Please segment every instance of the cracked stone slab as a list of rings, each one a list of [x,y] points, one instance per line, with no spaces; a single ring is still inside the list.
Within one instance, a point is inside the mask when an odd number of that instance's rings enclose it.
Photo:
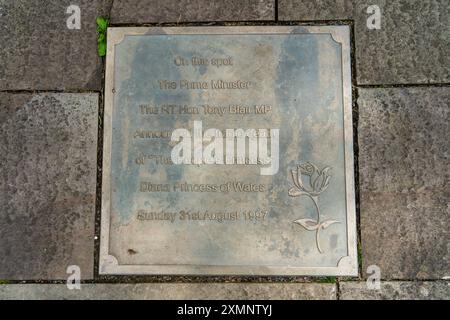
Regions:
[[[184,0],[116,0],[113,4],[111,15],[111,22],[115,24],[125,24],[179,22],[234,21],[250,21],[271,20],[275,20],[275,4],[274,0],[248,0],[244,1],[236,0],[230,0],[226,1],[218,0],[200,0],[196,1]]]
[[[98,94],[63,94],[52,93],[44,94],[0,93],[0,164],[0,191],[0,279],[17,280],[50,279],[67,279],[66,269],[70,265],[79,265],[82,279],[93,278],[95,197],[96,191],[96,178],[98,99]]]
[[[294,20],[308,21],[319,20],[343,20],[352,19],[353,7],[353,0],[280,0],[278,2],[278,18],[283,21]]]
[[[420,88],[360,89],[358,98],[359,114],[358,136],[359,144],[360,202],[361,226],[363,257],[363,270],[372,265],[380,266],[382,279],[440,279],[450,276],[450,209],[448,201],[450,197],[450,161],[449,157],[450,143],[448,136],[450,129],[450,87],[438,87],[436,88]]]
[[[65,284],[22,284],[0,285],[0,299],[56,299],[66,299],[75,300],[82,299],[93,300],[102,299],[121,300],[125,299],[162,300],[213,300],[222,299],[239,300],[243,299],[282,300],[336,300],[336,284],[302,283],[269,283],[265,284],[237,283],[228,284],[214,283],[168,284],[148,283],[146,284],[81,284],[81,290],[68,290]]]
[[[67,12],[67,8],[74,2],[67,0],[50,0],[46,1],[32,0],[16,0],[14,1],[0,1],[0,62],[0,90],[83,90],[101,90],[102,64],[97,52],[96,17],[107,14],[112,0],[80,0],[75,2],[80,7],[81,29],[68,30],[67,21],[71,14]]]
[[[450,45],[450,2],[446,0],[430,0],[426,1],[418,0],[356,0],[355,5],[356,68],[358,84],[366,85],[373,84],[395,84],[450,83],[450,56],[448,52]],[[369,5],[379,5],[381,12],[381,30],[368,30],[367,25],[368,16],[367,9]]]
[[[340,299],[345,300],[450,300],[450,282],[446,281],[413,282],[397,281],[393,281],[391,282],[381,282],[380,290],[369,290],[367,286],[366,282],[340,282]]]

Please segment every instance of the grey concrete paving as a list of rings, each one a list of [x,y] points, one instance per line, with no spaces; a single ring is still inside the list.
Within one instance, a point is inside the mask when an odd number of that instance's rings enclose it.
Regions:
[[[0,279],[16,280],[47,279],[67,279],[66,268],[70,265],[79,265],[83,279],[90,279],[93,275],[94,241],[94,222],[96,183],[98,100],[98,94],[18,94],[0,93],[0,177]]]
[[[198,284],[184,284],[180,283],[166,284],[155,284],[81,284],[81,290],[70,290],[63,284],[52,285],[42,284],[0,285],[0,299],[71,299],[75,300],[82,299],[94,300],[103,299],[121,300],[126,299],[165,300],[173,299],[202,300],[230,299],[235,300],[247,299],[288,300],[336,300],[336,284],[328,284],[301,283],[295,284],[222,284],[218,283]]]
[[[450,2],[446,0],[356,0],[354,11],[355,26],[356,66],[357,83],[361,85],[374,84],[407,84],[450,83],[450,57],[448,53],[450,46]],[[381,11],[381,30],[368,30],[367,25],[367,20],[370,15],[367,11],[367,6],[377,4]]]
[[[343,300],[422,300],[450,300],[450,282],[446,281],[418,282],[405,282],[395,281],[393,282],[381,282],[380,286],[380,290],[369,290],[367,286],[366,282],[340,282],[340,299]]]
[[[82,0],[76,1],[80,9],[81,24],[79,29],[68,29],[67,21],[72,14],[67,14],[67,8],[74,2],[69,0],[49,0],[45,1],[33,0],[16,0],[12,1],[0,1],[0,90],[100,90],[102,86],[102,63],[97,54],[96,16],[107,14],[112,0]]]
[[[383,279],[440,279],[445,276],[450,276],[450,211],[448,203],[450,196],[449,150],[450,144],[448,137],[450,130],[450,88],[402,88],[376,89],[360,89],[358,98],[359,114],[358,138],[359,142],[360,201],[361,226],[364,270],[370,265],[378,265],[381,269]]]
[[[182,0],[115,0],[113,6],[111,14],[112,23],[119,24],[159,23],[170,22],[174,23],[179,22],[197,22],[220,21],[250,21],[275,20],[275,0],[229,0],[225,1],[219,0],[200,0],[196,1]]]
[[[353,11],[353,0],[278,0],[278,16],[279,20],[284,21],[292,20],[309,21],[320,20],[318,21],[329,20],[347,20],[352,19]]]
[[[369,265],[380,265],[382,279],[404,279],[413,281],[388,281],[382,283],[382,291],[367,291],[365,282],[340,282],[340,299],[450,299],[449,281],[417,281],[417,279],[439,279],[450,276],[449,145],[449,87],[420,87],[422,88],[359,89],[359,163],[361,199],[361,224],[364,272]],[[66,266],[73,264],[80,265],[83,279],[93,278],[94,228],[98,94],[44,93],[40,94],[0,93],[0,175],[0,279],[66,279]],[[102,90],[102,59],[97,56],[95,16],[111,15],[113,24],[133,24],[173,22],[275,21],[275,0],[226,1],[115,0],[111,12],[112,0],[78,0],[81,11],[81,30],[70,30],[66,27],[68,0],[28,0],[0,1],[0,90]],[[450,2],[446,0],[337,0],[278,0],[278,17],[280,21],[355,20],[356,72],[357,85],[416,84],[450,83]],[[0,299],[20,298],[27,299],[101,299],[209,298],[336,299],[336,285],[316,284],[108,284],[84,285],[82,291],[68,291],[65,285],[0,285]],[[367,29],[367,7],[374,4],[381,8],[381,30]]]

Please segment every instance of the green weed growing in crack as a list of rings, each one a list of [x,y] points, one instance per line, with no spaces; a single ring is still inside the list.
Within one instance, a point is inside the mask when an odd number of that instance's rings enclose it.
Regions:
[[[314,282],[321,283],[335,283],[337,282],[337,278],[335,277],[319,277],[321,278],[316,278],[318,279]]]
[[[99,17],[96,18],[97,30],[97,43],[98,55],[103,58],[106,54],[107,44],[106,34],[108,25],[109,25],[109,18],[99,16]]]
[[[363,261],[363,256],[361,244],[358,241],[357,248],[358,260],[360,269],[362,269]]]

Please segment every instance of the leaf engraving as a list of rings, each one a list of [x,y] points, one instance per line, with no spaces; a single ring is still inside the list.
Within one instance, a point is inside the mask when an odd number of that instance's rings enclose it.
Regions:
[[[321,215],[319,205],[319,196],[328,188],[331,179],[331,175],[329,172],[332,168],[328,166],[321,170],[315,165],[309,162],[307,162],[297,166],[296,170],[291,170],[291,177],[294,184],[295,185],[288,190],[288,195],[291,197],[295,197],[306,196],[310,198],[314,204],[317,214],[317,220],[306,218],[295,220],[294,222],[309,231],[316,231],[316,245],[319,252],[323,253],[320,243],[320,230],[324,230],[334,224],[341,223],[336,220],[325,220],[321,222]],[[307,187],[303,182],[302,175],[307,176],[307,181],[309,181],[309,185]]]
[[[294,221],[294,223],[296,223],[300,225],[306,229],[307,230],[312,231],[316,230],[320,226],[315,220],[311,219],[299,219]]]
[[[333,220],[327,220],[323,222],[320,225],[322,229],[326,229],[327,228],[333,224],[337,223],[341,223],[339,221]]]

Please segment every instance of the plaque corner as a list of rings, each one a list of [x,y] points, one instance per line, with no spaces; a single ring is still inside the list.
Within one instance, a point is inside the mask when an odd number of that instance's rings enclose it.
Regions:
[[[344,25],[346,26],[342,26],[330,28],[329,32],[332,39],[335,42],[339,45],[343,45],[344,46],[349,45],[350,35],[350,31],[349,26]]]
[[[343,256],[338,262],[337,267],[341,274],[348,276],[354,277],[358,276],[359,272],[358,266],[358,262],[356,257],[348,256]]]
[[[119,264],[117,259],[114,255],[106,254],[100,258],[99,269],[99,274],[115,274],[114,270],[117,269],[117,268]]]
[[[109,27],[107,30],[107,43],[111,45],[111,47],[115,47],[114,46],[121,43],[125,38],[127,32],[123,28],[113,27]]]

